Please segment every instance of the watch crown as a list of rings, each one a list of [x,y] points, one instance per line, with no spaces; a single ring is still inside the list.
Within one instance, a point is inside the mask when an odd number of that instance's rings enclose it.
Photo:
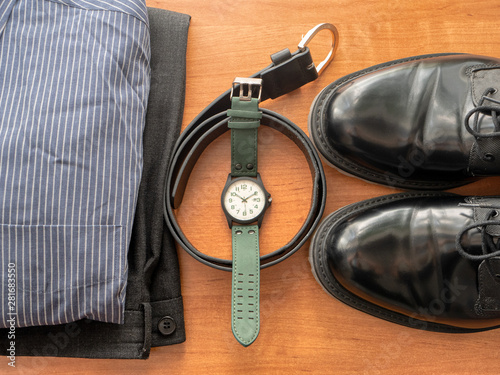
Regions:
[[[268,198],[268,203],[271,203],[272,202],[272,198],[270,195]]]

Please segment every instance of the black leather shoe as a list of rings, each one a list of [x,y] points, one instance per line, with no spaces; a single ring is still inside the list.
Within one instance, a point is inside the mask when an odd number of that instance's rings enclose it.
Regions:
[[[463,197],[458,195],[435,192],[399,193],[350,205],[333,213],[322,222],[311,243],[310,260],[314,275],[326,291],[348,305],[374,316],[410,327],[435,331],[456,332],[467,332],[490,329],[500,326],[500,215],[500,197]]]
[[[327,86],[317,97],[312,106],[309,118],[309,132],[314,144],[327,161],[344,172],[369,181],[401,188],[431,190],[446,189],[466,184],[481,177],[500,174],[500,59],[464,54],[441,54],[412,57],[382,64],[346,76]]]

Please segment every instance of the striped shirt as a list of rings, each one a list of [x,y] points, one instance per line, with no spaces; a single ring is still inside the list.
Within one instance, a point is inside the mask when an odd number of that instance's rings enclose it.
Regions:
[[[86,318],[107,322],[123,323],[127,268],[127,255],[142,167],[142,138],[150,80],[149,60],[150,56],[147,10],[144,0],[0,0],[0,7],[0,327],[10,327],[13,316],[17,327],[61,324]]]

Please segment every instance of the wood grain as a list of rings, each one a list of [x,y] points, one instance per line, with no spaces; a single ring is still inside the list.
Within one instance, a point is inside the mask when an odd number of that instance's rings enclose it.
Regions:
[[[18,358],[17,372],[23,374],[262,374],[477,374],[497,374],[500,366],[499,332],[495,330],[476,334],[456,335],[417,331],[380,320],[346,306],[324,292],[310,273],[307,242],[302,249],[284,262],[263,271],[261,284],[262,320],[260,336],[253,345],[245,349],[233,339],[230,326],[230,274],[204,266],[179,249],[187,335],[187,340],[184,344],[153,349],[149,361],[67,359],[61,358]],[[337,26],[340,36],[340,45],[333,63],[318,80],[277,100],[265,102],[263,106],[286,116],[307,132],[307,119],[311,103],[322,88],[336,79],[360,69],[390,60],[420,54],[444,52],[465,52],[500,57],[499,1],[493,0],[432,0],[408,1],[348,0],[247,1],[164,0],[147,1],[148,5],[192,15],[187,56],[187,89],[183,128],[211,101],[230,86],[235,76],[247,76],[268,65],[270,54],[285,48],[295,49],[303,34],[320,22],[331,22]],[[299,227],[307,212],[311,187],[310,174],[303,156],[287,138],[271,130],[265,130],[260,133],[259,145],[260,169],[267,188],[273,194],[273,205],[266,217],[261,232],[262,252],[267,253],[287,242]],[[190,240],[205,253],[225,258],[230,258],[230,234],[220,207],[220,193],[229,169],[229,138],[223,137],[207,148],[193,172],[178,218]],[[326,215],[347,204],[398,191],[346,176],[325,165],[328,187]],[[452,191],[468,195],[497,195],[500,178],[494,177]],[[311,46],[315,59],[320,60],[326,52],[327,36],[322,35]],[[6,373],[6,365],[0,364],[0,373]]]

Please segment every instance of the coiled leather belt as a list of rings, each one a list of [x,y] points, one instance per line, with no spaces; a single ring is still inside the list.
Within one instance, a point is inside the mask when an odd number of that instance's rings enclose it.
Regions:
[[[177,222],[174,210],[180,206],[190,174],[199,157],[209,144],[228,130],[228,117],[226,112],[230,107],[231,90],[228,90],[209,105],[191,122],[181,134],[175,145],[165,184],[164,199],[164,214],[166,223],[176,241],[191,255],[200,262],[215,268],[228,271],[232,271],[232,260],[222,259],[206,255],[195,248],[186,237]],[[338,32],[332,24],[320,24],[308,32],[301,42],[297,51],[292,54],[286,49],[271,55],[272,64],[251,76],[254,78],[261,78],[263,82],[262,86],[261,101],[276,98],[300,87],[309,82],[314,81],[333,58],[338,44]],[[272,111],[261,108],[262,114],[261,125],[270,127],[282,133],[294,142],[304,154],[313,178],[313,185],[310,210],[304,223],[296,235],[284,246],[270,253],[260,257],[261,268],[269,267],[287,258],[300,248],[313,232],[320,220],[324,211],[326,196],[326,181],[320,158],[311,141],[301,129],[286,118]],[[325,29],[332,33],[332,48],[326,59],[316,67],[313,61],[307,44],[318,32]]]

